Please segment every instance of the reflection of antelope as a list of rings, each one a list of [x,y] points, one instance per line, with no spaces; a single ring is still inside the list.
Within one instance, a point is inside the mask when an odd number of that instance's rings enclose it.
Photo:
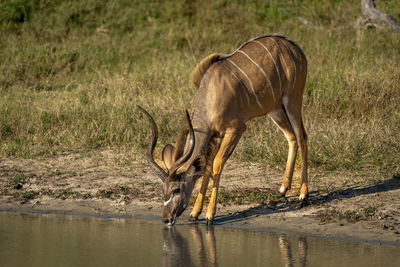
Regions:
[[[212,192],[206,216],[207,222],[213,222],[216,209],[216,201],[221,172],[226,161],[230,156],[246,128],[245,123],[252,118],[268,114],[283,132],[289,144],[288,158],[280,192],[284,196],[291,185],[295,161],[298,148],[300,148],[302,176],[299,200],[303,201],[307,196],[308,189],[307,182],[307,139],[302,120],[302,98],[307,72],[307,60],[301,49],[293,42],[281,36],[274,35],[258,37],[248,41],[231,54],[224,56],[213,54],[202,60],[193,73],[192,80],[198,88],[197,97],[192,114],[192,121],[187,113],[188,130],[183,131],[178,139],[177,148],[168,143],[164,148],[162,154],[164,163],[168,171],[166,172],[156,163],[153,157],[153,151],[157,141],[157,128],[155,122],[147,112],[141,108],[152,124],[153,136],[148,152],[148,158],[150,163],[164,182],[163,190],[165,199],[163,215],[163,219],[166,223],[173,224],[186,207],[195,184],[199,177],[203,176],[201,188],[191,215],[196,220],[201,212],[210,176],[213,180]]]
[[[185,233],[191,233],[190,237],[181,235],[177,227],[167,227],[163,229],[163,236],[161,266],[165,267],[170,266],[208,266],[213,267],[218,266],[218,258],[230,257],[230,250],[224,244],[218,248],[223,250],[218,253],[221,257],[217,257],[217,236],[221,237],[221,234],[216,236],[214,232],[214,227],[210,227],[199,229],[198,225],[192,225]],[[297,265],[302,266],[307,266],[308,245],[307,238],[303,237],[297,237],[293,236],[290,238],[284,233],[279,234],[279,236],[270,233],[274,238],[268,239],[267,247],[269,248],[278,244],[280,255],[280,261],[276,259],[270,259],[263,265],[267,266],[271,265],[275,266],[281,263],[288,267]],[[256,244],[250,244],[247,235],[235,241],[246,244],[243,246],[249,246],[254,249]],[[257,257],[257,263],[262,259],[268,259],[259,253],[261,248],[258,246],[259,250],[251,255],[247,255],[247,258]],[[235,265],[242,265],[249,259],[243,259]],[[227,235],[228,240],[233,237],[232,233]]]
[[[279,246],[283,263],[288,267],[293,266],[293,257],[291,247],[286,235],[285,234],[281,234],[279,238]],[[300,266],[306,266],[307,260],[308,247],[306,238],[302,237],[300,237],[298,241],[298,248],[299,260]]]
[[[177,229],[169,227],[163,229],[163,256],[161,262],[161,266],[164,267],[190,266],[194,266],[192,260],[191,255],[187,241],[181,236]]]
[[[192,235],[192,239],[195,244],[195,248],[197,248],[197,252],[196,255],[199,255],[201,264],[199,266],[208,266],[213,267],[217,266],[217,258],[216,243],[216,239],[214,233],[214,227],[207,228],[205,234],[206,242],[204,242],[203,233],[205,232],[201,232],[199,228],[193,227],[191,230]]]
[[[161,267],[178,266],[211,266],[209,267],[217,266],[216,251],[216,241],[213,228],[206,229],[206,232],[202,231],[197,227],[190,227],[191,239],[187,239],[182,236],[176,228],[170,227],[163,229],[163,253],[161,261]],[[193,240],[194,246],[192,246],[196,251],[190,250],[190,240]],[[197,264],[196,260],[200,261],[200,264]]]

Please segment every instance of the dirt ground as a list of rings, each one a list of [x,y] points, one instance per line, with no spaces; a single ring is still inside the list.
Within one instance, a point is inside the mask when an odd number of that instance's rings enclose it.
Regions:
[[[320,173],[310,169],[310,193],[308,205],[301,206],[297,200],[299,191],[297,174],[295,176],[292,188],[285,199],[275,197],[279,188],[282,172],[268,169],[262,166],[230,160],[224,170],[220,185],[220,195],[215,224],[230,227],[240,227],[254,229],[273,229],[317,236],[384,242],[400,245],[400,176],[397,174],[384,180],[377,180],[364,175],[352,176],[337,173],[333,174]],[[12,160],[0,159],[0,210],[35,211],[115,215],[138,216],[161,216],[162,204],[161,180],[153,175],[143,158],[127,151],[99,150],[89,152],[81,151],[40,159]],[[181,216],[178,224],[188,222],[191,206]],[[199,224],[205,222],[201,214]]]

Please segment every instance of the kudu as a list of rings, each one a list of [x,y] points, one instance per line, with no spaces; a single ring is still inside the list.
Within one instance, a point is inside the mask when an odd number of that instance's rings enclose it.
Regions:
[[[163,214],[164,223],[173,224],[186,207],[196,182],[203,175],[203,179],[200,190],[190,217],[196,221],[201,212],[210,177],[214,180],[206,216],[207,223],[213,223],[220,177],[225,163],[233,151],[246,128],[245,123],[250,119],[268,114],[285,135],[289,145],[289,149],[286,167],[279,193],[284,196],[291,185],[297,152],[299,147],[301,159],[301,178],[300,201],[305,201],[308,192],[307,169],[307,137],[302,120],[302,98],[307,72],[307,60],[301,49],[293,42],[280,35],[265,35],[253,39],[245,43],[229,55],[212,54],[201,61],[192,74],[192,81],[198,88],[197,96],[192,113],[192,119],[186,114],[188,127],[181,132],[176,147],[168,143],[163,149],[162,156],[167,172],[154,161],[153,151],[157,141],[157,127],[150,114],[140,107],[151,123],[153,134],[147,155],[149,162],[164,183],[163,188],[165,200]]]

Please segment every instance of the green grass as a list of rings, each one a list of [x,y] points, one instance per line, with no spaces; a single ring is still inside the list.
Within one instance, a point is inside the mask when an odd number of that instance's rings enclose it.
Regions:
[[[26,158],[43,157],[76,149],[92,149],[101,147],[132,148],[138,153],[143,153],[147,144],[149,129],[146,120],[135,108],[138,103],[153,113],[161,132],[161,142],[174,141],[177,132],[184,122],[184,108],[190,109],[196,90],[189,82],[190,72],[202,58],[213,52],[230,53],[241,43],[255,36],[263,34],[280,33],[297,42],[304,50],[309,62],[309,72],[304,98],[305,125],[309,136],[310,166],[326,171],[374,172],[388,177],[400,171],[400,93],[400,37],[392,33],[373,29],[359,32],[352,27],[360,12],[360,1],[331,0],[323,1],[222,1],[136,1],[126,0],[112,1],[100,0],[78,1],[54,0],[4,0],[0,5],[0,157]],[[237,159],[262,163],[283,168],[286,160],[287,144],[279,130],[267,119],[260,118],[251,122],[234,155]],[[377,1],[378,7],[400,22],[400,7],[395,0]],[[306,20],[309,26],[303,25],[300,20]]]
[[[359,221],[363,221],[370,220],[374,219],[375,217],[382,216],[382,214],[379,214],[377,208],[372,206],[368,206],[368,207],[353,210],[339,211],[334,209],[330,210],[322,211],[317,214],[317,216],[321,221],[323,223],[327,223],[337,221],[346,221],[349,223],[355,223]]]
[[[134,189],[131,188],[125,185],[115,185],[107,189],[98,190],[96,194],[96,196],[101,198],[116,199],[122,197],[125,201],[129,202],[138,195],[138,190]]]
[[[242,204],[257,203],[262,204],[270,200],[277,200],[272,194],[271,189],[259,188],[251,188],[253,189],[239,190],[235,189],[231,191],[227,191],[223,189],[219,191],[217,198],[218,203],[225,204],[229,204],[229,203],[238,205]]]

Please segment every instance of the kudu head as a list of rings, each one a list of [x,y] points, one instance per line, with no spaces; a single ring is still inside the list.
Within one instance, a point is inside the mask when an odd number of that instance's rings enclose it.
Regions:
[[[138,107],[146,116],[151,124],[152,132],[152,136],[147,153],[147,158],[156,175],[160,177],[163,182],[164,205],[163,208],[163,221],[169,225],[173,225],[178,217],[180,216],[187,206],[196,182],[203,174],[206,164],[204,156],[201,155],[189,163],[188,161],[191,157],[195,146],[195,136],[190,117],[186,110],[186,117],[188,126],[178,139],[177,147],[167,143],[162,152],[162,158],[167,170],[167,172],[154,161],[153,152],[157,142],[158,136],[158,130],[156,124],[150,114],[139,106]],[[183,147],[186,143],[185,151],[183,154]]]

